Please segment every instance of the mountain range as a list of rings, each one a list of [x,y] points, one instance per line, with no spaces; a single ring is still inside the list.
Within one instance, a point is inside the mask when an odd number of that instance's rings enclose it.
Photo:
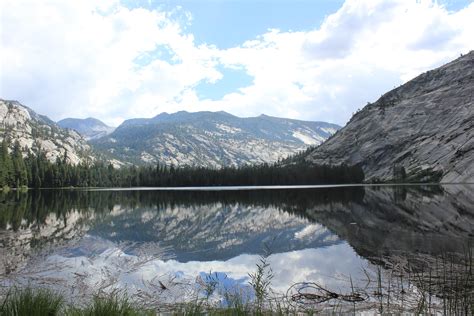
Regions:
[[[323,122],[313,122],[279,118],[263,115],[257,117],[241,118],[225,112],[199,112],[191,113],[183,111],[172,114],[163,113],[149,119],[133,119],[125,121],[109,135],[90,141],[93,146],[107,155],[123,162],[135,164],[157,163],[169,165],[180,165],[212,167],[235,166],[247,164],[270,163],[275,162],[312,146],[320,144],[341,127],[337,125]]]
[[[38,114],[28,107],[17,102],[0,99],[0,128],[3,132],[0,141],[6,137],[12,149],[17,140],[24,154],[43,152],[51,162],[65,158],[74,165],[86,161],[102,160],[117,167],[134,164],[162,164],[180,166],[201,166],[210,167],[235,166],[256,163],[271,163],[306,149],[308,146],[320,144],[337,130],[341,126],[323,122],[310,122],[279,118],[263,115],[251,118],[240,118],[225,112],[179,112],[171,114],[163,113],[149,119],[134,119],[128,120],[115,129],[94,118],[81,119],[69,118],[55,122],[45,116]]]
[[[7,138],[11,147],[17,141],[26,154],[43,151],[50,161],[65,157],[71,164],[102,159],[117,166],[128,164],[162,164],[180,166],[220,167],[276,162],[286,157],[301,153],[283,163],[302,162],[323,165],[361,165],[369,182],[389,181],[410,182],[474,182],[474,51],[445,65],[422,74],[397,88],[382,95],[376,102],[368,104],[351,118],[347,125],[341,128],[337,125],[323,122],[313,122],[279,118],[263,115],[257,117],[241,118],[225,112],[194,112],[162,113],[154,117],[127,120],[115,129],[95,119],[65,119],[56,123],[16,101],[0,100],[0,140]]]

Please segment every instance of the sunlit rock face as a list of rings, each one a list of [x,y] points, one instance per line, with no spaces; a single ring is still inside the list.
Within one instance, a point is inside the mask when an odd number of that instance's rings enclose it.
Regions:
[[[94,146],[120,161],[138,164],[157,163],[172,165],[204,166],[209,167],[235,166],[247,164],[268,163],[274,162],[312,146],[320,144],[339,129],[338,125],[322,122],[310,122],[271,117],[265,115],[249,118],[240,118],[225,112],[201,112],[191,113],[182,111],[173,114],[163,113],[151,119],[134,119],[126,121],[107,137],[103,137],[92,142]]]
[[[373,104],[369,104],[353,116],[347,125],[306,157],[307,162],[322,164],[361,164],[365,172],[367,180],[392,180],[394,167],[403,167],[406,172],[406,178],[421,181],[437,180],[436,171],[442,172],[441,182],[474,182],[474,97],[474,52],[471,52],[439,68],[425,73],[397,88],[385,94]]]
[[[45,116],[39,115],[27,107],[15,101],[4,100],[0,99],[0,127],[5,133],[0,134],[0,141],[6,136],[10,141],[12,147],[17,140],[21,148],[33,153],[40,151],[44,152],[47,158],[53,163],[58,157],[62,159],[67,152],[67,161],[73,164],[77,164],[83,161],[94,159],[91,149],[82,136],[75,131],[61,128]]]

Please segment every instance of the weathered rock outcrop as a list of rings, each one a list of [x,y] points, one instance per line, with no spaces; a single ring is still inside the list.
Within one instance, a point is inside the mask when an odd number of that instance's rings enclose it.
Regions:
[[[62,159],[67,152],[67,159],[71,164],[76,164],[86,160],[92,160],[94,159],[91,153],[91,148],[82,137],[76,131],[63,129],[57,125],[51,120],[45,116],[39,115],[29,108],[16,101],[9,101],[0,99],[0,142],[6,137],[11,145],[18,141],[25,154],[29,152],[36,153],[40,151],[44,152],[49,160],[54,162],[58,157]]]
[[[353,116],[347,125],[305,157],[306,161],[319,164],[361,164],[366,174],[366,180],[371,181],[381,180],[385,181],[393,179],[395,169],[395,177],[407,181],[474,182],[474,51],[439,68],[424,73],[403,85],[385,94],[373,104],[369,104]]]

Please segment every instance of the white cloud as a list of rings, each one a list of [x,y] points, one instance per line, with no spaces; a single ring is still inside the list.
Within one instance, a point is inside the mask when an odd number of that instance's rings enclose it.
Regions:
[[[101,1],[99,9],[95,0],[63,1],[59,0],[39,1],[5,0],[1,5],[2,16],[0,97],[17,99],[39,112],[57,119],[67,116],[96,116],[116,125],[124,118],[153,116],[163,111],[191,110],[225,110],[238,115],[248,116],[263,113],[304,119],[325,120],[343,124],[357,108],[361,107],[368,101],[373,101],[384,92],[422,72],[448,61],[474,48],[474,3],[460,11],[452,12],[431,1],[391,0],[383,1],[361,0],[347,0],[337,12],[327,17],[320,27],[304,32],[284,32],[272,30],[235,48],[220,50],[211,44],[197,45],[187,26],[192,22],[188,12],[178,9],[171,12],[141,8],[130,10],[115,0]],[[223,77],[217,66],[242,69],[254,78],[252,84],[226,95],[220,100],[200,100],[194,88],[201,82],[215,83]]]
[[[242,89],[243,94],[234,94],[224,97],[224,104],[238,113],[251,111],[253,115],[261,111],[278,115],[334,121],[343,124],[350,118],[352,112],[377,98],[384,92],[424,71],[440,65],[474,48],[474,3],[459,12],[449,12],[445,8],[430,1],[416,1],[394,0],[389,1],[347,0],[339,11],[327,17],[320,28],[307,32],[281,32],[273,30],[253,41],[249,41],[238,47],[222,52],[222,61],[226,64],[242,65],[255,78],[253,86]],[[239,107],[243,104],[247,105],[246,110]]]
[[[114,1],[102,2],[99,9],[95,1],[33,1],[7,0],[2,3],[2,71],[1,94],[3,98],[16,98],[40,112],[50,115],[55,119],[67,116],[99,116],[115,123],[131,115],[152,116],[153,107],[158,105],[160,101],[171,99],[187,88],[202,80],[215,81],[221,76],[214,68],[214,62],[209,52],[214,48],[206,46],[195,47],[192,35],[184,33],[178,20],[183,18],[173,16],[181,12],[168,13],[157,10],[129,9]],[[148,65],[140,66],[135,61],[139,56],[155,50],[158,46],[169,47],[173,54],[173,60],[153,60]],[[157,96],[155,102],[148,96]]]

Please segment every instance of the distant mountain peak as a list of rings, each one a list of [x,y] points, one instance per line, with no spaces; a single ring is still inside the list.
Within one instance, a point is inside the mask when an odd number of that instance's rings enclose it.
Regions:
[[[95,139],[105,136],[111,133],[115,128],[107,125],[98,119],[91,117],[83,119],[75,118],[68,118],[58,121],[57,124],[62,127],[72,129],[76,131],[81,134],[84,138],[88,140]]]

